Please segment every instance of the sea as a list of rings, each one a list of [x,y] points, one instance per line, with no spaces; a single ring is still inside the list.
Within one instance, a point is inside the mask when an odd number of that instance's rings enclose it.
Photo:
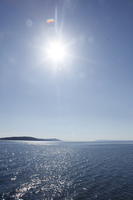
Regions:
[[[133,144],[101,143],[79,142],[44,142],[0,141],[0,200],[133,200]]]

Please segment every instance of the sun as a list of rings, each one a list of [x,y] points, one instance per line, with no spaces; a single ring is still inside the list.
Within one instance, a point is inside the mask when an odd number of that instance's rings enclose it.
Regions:
[[[64,62],[66,58],[67,54],[66,45],[60,40],[52,40],[54,41],[50,41],[47,46],[46,51],[46,55],[49,60],[55,63],[57,63]]]

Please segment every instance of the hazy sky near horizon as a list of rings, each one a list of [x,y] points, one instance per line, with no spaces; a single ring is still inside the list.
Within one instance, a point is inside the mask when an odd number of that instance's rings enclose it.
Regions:
[[[45,138],[54,137],[67,140],[84,140],[107,139],[133,139],[133,94],[132,90],[133,84],[133,0],[34,0],[1,0],[0,3],[0,137],[25,135]],[[59,63],[58,67],[54,68],[53,64],[45,60],[45,51],[41,51],[47,46],[47,40],[58,37],[62,37],[68,47],[67,51],[69,55],[63,63]],[[55,17],[57,11],[57,35],[55,32],[54,24],[47,24],[46,19]]]

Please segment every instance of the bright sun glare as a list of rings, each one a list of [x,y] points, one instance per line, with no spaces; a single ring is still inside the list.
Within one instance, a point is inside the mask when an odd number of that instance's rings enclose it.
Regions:
[[[63,42],[58,40],[53,40],[55,41],[51,41],[48,45],[46,50],[47,58],[53,62],[59,63],[57,62],[63,62],[65,59],[67,54],[65,44]]]

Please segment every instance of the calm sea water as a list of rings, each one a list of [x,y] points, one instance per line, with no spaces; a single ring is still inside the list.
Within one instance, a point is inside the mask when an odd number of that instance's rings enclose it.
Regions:
[[[101,144],[79,143],[62,143],[32,142],[8,142],[0,141],[0,200],[64,200],[133,200],[133,144]]]

